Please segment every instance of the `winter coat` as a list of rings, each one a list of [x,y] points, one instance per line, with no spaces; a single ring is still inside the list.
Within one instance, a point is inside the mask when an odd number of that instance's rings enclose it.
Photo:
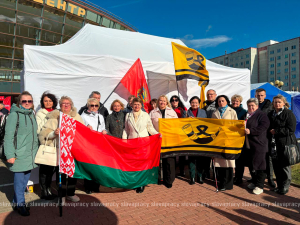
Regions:
[[[215,111],[216,110],[215,101],[214,101],[211,103],[207,101],[205,101],[206,105],[203,109],[205,110],[207,114],[207,118],[212,118],[212,115]]]
[[[149,115],[153,124],[154,128],[159,132],[159,118],[162,118],[162,115],[160,110],[157,106],[157,108],[153,109],[150,113]],[[176,113],[172,108],[166,107],[165,112],[165,116],[166,120],[168,118],[178,118],[177,114]]]
[[[141,111],[138,119],[135,123],[133,112],[129,113],[126,114],[125,121],[125,126],[122,137],[124,139],[131,139],[141,137],[145,137],[149,136],[148,132],[150,135],[154,135],[158,133],[153,126],[153,125],[149,116],[148,113]]]
[[[294,144],[297,145],[295,134],[296,126],[296,120],[295,116],[292,111],[286,108],[277,116],[274,116],[274,110],[268,113],[268,117],[270,121],[270,126],[268,130],[268,134],[269,144],[270,142],[271,144],[272,137],[272,133],[271,135],[270,130],[274,129],[275,131],[275,138],[277,154],[279,159],[281,158],[285,148],[285,144],[286,145]]]
[[[268,116],[263,112],[259,109],[257,109],[253,115],[247,120],[246,127],[250,130],[250,134],[247,136],[250,147],[250,149],[248,149],[244,148],[243,151],[247,152],[246,155],[250,157],[246,159],[248,163],[245,163],[255,170],[265,170],[266,168],[266,164],[265,155],[268,151],[268,146],[267,131],[269,127],[270,123]]]
[[[187,116],[187,110],[184,106],[184,109],[180,107],[176,107],[178,108],[173,108],[173,109],[176,113],[179,119],[180,118],[186,118]]]
[[[207,118],[207,114],[205,110],[199,108],[197,114],[197,116],[195,117],[200,118]],[[190,117],[194,117],[194,115],[191,109],[190,107],[187,113],[187,116]]]
[[[54,134],[55,130],[59,127],[59,122],[60,112],[61,111],[56,109],[51,112],[47,114],[47,121],[46,123],[39,134],[39,138],[40,144],[45,144],[50,146],[54,146],[53,140],[56,138],[56,146],[58,147],[59,140],[57,135]],[[69,114],[70,117],[83,124],[83,121],[81,117],[77,112],[77,109],[74,107]],[[49,134],[49,138],[47,144],[46,141],[47,137]]]
[[[121,112],[113,112],[107,117],[106,124],[106,131],[107,131],[109,135],[119,138],[122,138],[123,131],[125,127],[125,116],[124,112],[120,111]]]
[[[102,115],[98,113],[94,114],[87,112],[87,110],[85,110],[82,114],[81,116],[84,123],[87,127],[88,125],[92,126],[92,127],[94,131],[103,132],[101,131],[105,130],[105,124],[104,119]]]
[[[47,118],[46,117],[49,112],[46,109],[42,108],[36,113],[36,119],[38,127],[37,134],[39,134],[42,129],[42,128],[47,121]]]
[[[228,106],[225,112],[224,113],[222,118],[221,119],[220,113],[218,109],[216,109],[214,113],[213,113],[211,118],[220,119],[238,120],[237,115],[235,111],[235,110]],[[228,160],[219,158],[215,158],[215,166],[218,167],[223,167],[227,168],[231,167],[234,168],[235,166],[235,160]]]
[[[239,120],[244,120],[245,118],[246,113],[247,115],[247,110],[244,109],[241,103],[240,106],[235,108],[231,106],[236,112],[238,119]]]
[[[268,99],[265,99],[264,102],[263,102],[259,104],[259,109],[260,107],[261,111],[265,112],[267,114],[271,111],[273,110],[272,102]]]
[[[0,111],[2,113],[5,115],[8,115],[9,114],[9,110],[5,109],[7,108],[2,108]]]
[[[8,116],[5,128],[4,147],[5,154],[7,159],[16,158],[16,159],[14,164],[9,164],[9,169],[13,172],[23,172],[31,170],[37,167],[34,161],[38,148],[37,125],[33,111],[34,110],[27,110],[21,109],[14,104],[12,104],[10,115]],[[14,142],[14,136],[16,129],[17,121],[18,119],[17,112],[19,116],[19,125],[17,135],[17,146],[15,149]]]
[[[104,106],[101,102],[100,105],[100,107],[99,107],[98,111],[104,118],[105,121],[106,119],[109,114],[107,108],[105,107]],[[81,108],[78,112],[79,115],[81,115],[84,111],[88,109],[88,106],[86,105],[82,107]]]

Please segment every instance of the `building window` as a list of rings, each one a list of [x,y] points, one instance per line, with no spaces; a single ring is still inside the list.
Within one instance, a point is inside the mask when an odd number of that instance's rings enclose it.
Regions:
[[[230,67],[233,67],[233,64],[231,64]]]
[[[279,76],[276,78],[279,80],[281,80],[281,77]]]
[[[280,60],[281,58],[281,56],[277,56],[277,60]]]
[[[288,47],[285,47],[285,51],[288,51]]]
[[[236,57],[235,60],[238,60],[238,57]]]
[[[296,67],[293,67],[292,69],[291,67],[291,71],[294,71],[292,72],[296,71]]]
[[[271,79],[270,77],[270,81],[273,82],[274,80],[273,76]]]
[[[285,86],[288,86],[288,82],[287,83],[286,81]]]
[[[235,66],[238,67],[238,63],[236,63]]]
[[[288,61],[285,61],[285,65],[288,65]]]
[[[285,58],[288,58],[288,54],[285,54]]]
[[[291,49],[296,49],[296,45],[292,45],[294,46],[291,46]]]
[[[274,75],[274,71],[270,71],[270,75]]]
[[[272,57],[271,56],[270,61],[274,61],[274,57]]]
[[[295,52],[291,54],[293,58],[295,55],[296,57],[296,52]]]
[[[281,65],[281,63],[277,63],[277,67],[280,67]]]
[[[274,54],[274,50],[273,50],[269,52],[271,53],[269,54]]]
[[[277,53],[280,53],[281,51],[281,49],[277,49]]]
[[[249,54],[246,54],[246,58],[249,58]]]
[[[249,61],[246,61],[246,64],[249,64]]]
[[[293,74],[292,77],[292,79],[296,79],[296,74]]]
[[[292,64],[296,64],[296,60],[292,60],[292,62],[291,60]]]
[[[292,82],[292,86],[295,86],[295,82]]]
[[[285,72],[288,72],[288,68],[285,68]]]
[[[274,68],[274,64],[270,64],[270,68]]]
[[[232,59],[231,57],[230,62],[233,62],[233,58]]]
[[[243,59],[243,56],[241,56],[241,59]]]
[[[280,74],[281,72],[281,70],[279,68],[277,71],[277,74]]]
[[[288,75],[286,75],[285,77],[286,81],[288,79]]]

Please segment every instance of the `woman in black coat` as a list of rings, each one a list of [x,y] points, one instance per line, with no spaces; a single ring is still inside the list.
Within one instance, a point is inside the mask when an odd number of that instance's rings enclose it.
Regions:
[[[269,127],[270,122],[266,114],[259,109],[259,103],[256,98],[252,98],[247,101],[248,112],[247,112],[245,121],[246,125],[245,131],[246,135],[244,150],[244,158],[249,168],[252,178],[252,183],[248,184],[248,188],[253,190],[253,193],[259,195],[263,192],[264,181],[266,177],[265,169],[266,171],[266,162],[265,157],[268,150],[268,146],[267,131]]]
[[[276,151],[271,151],[272,161],[276,178],[277,187],[274,191],[283,195],[288,192],[291,181],[291,167],[285,163],[285,159],[283,154],[286,146],[292,144],[297,145],[295,134],[296,124],[296,120],[295,116],[292,111],[288,109],[289,105],[286,100],[282,95],[278,95],[273,98],[273,103],[274,110],[273,110],[267,114],[270,120],[270,125],[268,134],[269,142],[269,146],[272,147],[272,138],[274,142],[275,140]]]

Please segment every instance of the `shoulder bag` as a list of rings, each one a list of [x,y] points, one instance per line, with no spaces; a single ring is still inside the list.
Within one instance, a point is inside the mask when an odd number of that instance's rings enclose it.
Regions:
[[[48,134],[46,141],[44,145],[40,145],[40,146],[36,155],[35,159],[35,163],[38,164],[42,164],[52,166],[58,166],[58,156],[56,146],[56,138],[53,140],[54,146],[55,147],[46,145],[48,141],[49,136]]]

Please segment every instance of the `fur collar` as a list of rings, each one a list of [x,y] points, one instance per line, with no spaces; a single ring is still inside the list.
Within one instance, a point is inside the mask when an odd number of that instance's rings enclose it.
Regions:
[[[55,109],[57,110],[54,110],[51,112],[47,114],[47,118],[50,119],[58,119],[60,114],[61,110]],[[74,107],[73,107],[69,115],[70,117],[74,118],[77,114],[77,109]]]

